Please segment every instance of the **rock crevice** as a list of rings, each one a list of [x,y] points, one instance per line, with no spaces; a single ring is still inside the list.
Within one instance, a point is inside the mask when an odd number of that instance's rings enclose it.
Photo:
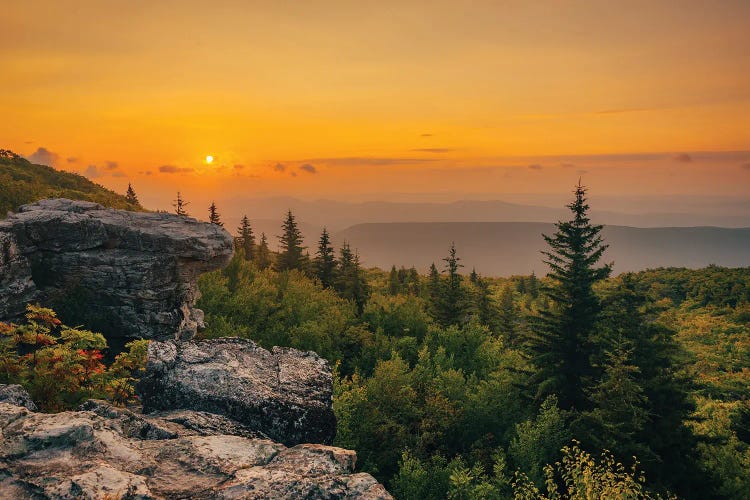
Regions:
[[[82,324],[105,335],[115,349],[131,338],[163,339],[191,338],[202,324],[204,314],[193,307],[198,297],[196,281],[201,273],[223,267],[232,258],[233,238],[221,227],[174,214],[134,212],[104,208],[96,203],[63,199],[49,199],[26,205],[0,222],[0,320],[13,320],[22,314],[27,303],[36,302],[56,309],[69,324]]]

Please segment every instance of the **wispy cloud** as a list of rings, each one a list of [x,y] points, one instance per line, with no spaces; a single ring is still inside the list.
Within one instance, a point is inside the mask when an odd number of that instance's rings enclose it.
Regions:
[[[415,149],[411,150],[417,152],[436,153],[446,153],[450,152],[455,151],[455,149],[449,148],[419,148]]]
[[[689,163],[693,161],[693,160],[692,156],[686,153],[680,153],[673,156],[673,160],[678,162],[685,163]]]
[[[306,163],[312,163],[323,164],[331,166],[381,166],[400,165],[425,163],[437,161],[435,158],[409,158],[387,157],[336,157],[332,158],[319,158],[303,160]]]
[[[244,165],[240,164],[235,164],[233,167],[234,169],[239,170],[244,169],[245,167]]]
[[[159,172],[171,174],[176,173],[188,173],[193,171],[193,169],[188,167],[180,167],[172,165],[163,165],[158,168]]]
[[[317,170],[315,166],[307,163],[302,165],[299,168],[300,170],[311,174],[316,174]]]
[[[532,170],[539,171],[543,169],[543,166],[539,164],[532,164],[527,166],[527,168]]]
[[[284,164],[280,163],[276,163],[274,167],[273,168],[274,171],[279,172],[283,172],[286,170],[286,166]]]
[[[78,162],[78,158],[76,157],[67,157],[66,160],[67,163],[76,163]]]
[[[33,163],[46,165],[50,166],[54,166],[59,159],[59,155],[51,151],[44,147],[39,147],[35,152],[27,156],[26,158]]]
[[[106,161],[104,167],[105,168],[108,170],[114,170],[118,168],[118,163],[114,161]]]
[[[92,179],[97,178],[102,176],[103,174],[96,165],[90,165],[84,170],[83,175],[85,176]]]

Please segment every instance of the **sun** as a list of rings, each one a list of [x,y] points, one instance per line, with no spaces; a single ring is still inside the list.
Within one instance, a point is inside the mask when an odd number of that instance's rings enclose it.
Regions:
[[[214,158],[212,155],[207,155],[205,158],[205,160],[207,164],[211,164],[213,162]]]

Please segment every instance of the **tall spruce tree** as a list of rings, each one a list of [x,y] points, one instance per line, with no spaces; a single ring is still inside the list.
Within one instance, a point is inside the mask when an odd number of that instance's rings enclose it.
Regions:
[[[245,214],[241,220],[241,223],[237,230],[238,235],[236,239],[237,246],[242,249],[244,258],[245,260],[249,261],[253,260],[255,251],[255,239],[249,219]]]
[[[351,250],[350,245],[345,241],[340,250],[339,266],[335,284],[335,288],[341,297],[350,300],[355,304],[358,314],[362,314],[365,305],[369,297],[369,286],[360,265],[359,256]]]
[[[184,216],[188,216],[188,212],[186,210],[187,205],[189,205],[189,202],[185,201],[182,197],[180,192],[178,190],[176,200],[174,200],[172,204],[174,208],[177,215]]]
[[[388,293],[393,296],[397,295],[399,293],[401,286],[399,279],[399,275],[395,265],[393,265],[391,270],[389,274],[388,285]]]
[[[434,314],[435,318],[441,325],[446,326],[463,323],[468,310],[468,303],[465,290],[462,285],[462,277],[458,271],[462,266],[454,245],[452,242],[448,257],[443,259],[446,264],[444,270],[447,274],[444,280],[441,280],[440,289],[434,304]]]
[[[132,183],[128,183],[128,187],[125,196],[128,203],[138,207],[140,207],[140,204],[135,191],[131,184]]]
[[[279,236],[280,248],[276,263],[276,270],[283,271],[295,269],[303,269],[305,260],[303,252],[306,247],[302,246],[302,236],[297,224],[296,219],[290,209],[282,226],[283,234]]]
[[[557,231],[551,236],[543,235],[551,250],[541,252],[546,256],[545,263],[550,267],[553,284],[544,290],[546,295],[554,304],[550,309],[541,311],[538,320],[534,322],[529,344],[532,360],[537,369],[530,380],[536,400],[541,401],[550,394],[557,394],[560,408],[566,410],[574,409],[583,410],[588,406],[586,391],[593,375],[591,360],[593,349],[592,337],[600,309],[600,303],[593,289],[595,283],[609,276],[612,265],[596,266],[607,248],[600,234],[602,226],[592,224],[588,217],[589,206],[586,201],[586,188],[579,183],[575,190],[575,199],[568,207],[572,213],[572,220],[556,223]]]
[[[272,262],[271,258],[271,254],[270,250],[268,246],[267,238],[264,232],[262,232],[259,244],[255,255],[256,263],[259,269],[264,270],[270,267]]]
[[[648,303],[646,295],[629,275],[623,275],[617,287],[609,291],[602,301],[602,310],[596,326],[595,340],[598,349],[592,359],[604,372],[590,391],[591,409],[583,414],[578,425],[583,442],[592,447],[607,447],[623,461],[636,454],[650,481],[686,498],[712,498],[712,480],[702,471],[698,461],[698,441],[688,424],[695,410],[695,405],[689,394],[692,386],[685,373],[684,367],[687,357],[675,338],[675,332],[648,316]]]
[[[211,205],[209,207],[209,223],[224,227],[223,226],[223,222],[221,220],[220,215],[216,206],[215,202],[212,201]]]
[[[518,343],[518,309],[514,301],[513,288],[510,284],[504,287],[500,297],[498,325],[499,332],[502,334],[505,341],[509,346],[516,346]]]
[[[327,288],[333,285],[335,277],[337,265],[333,248],[330,241],[330,236],[326,228],[324,227],[320,237],[318,247],[314,261],[315,274],[324,288]]]

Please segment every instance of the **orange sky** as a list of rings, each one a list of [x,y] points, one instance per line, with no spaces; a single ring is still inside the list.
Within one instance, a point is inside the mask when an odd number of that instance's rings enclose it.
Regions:
[[[83,173],[121,192],[130,180],[150,208],[166,208],[176,188],[195,199],[286,194],[299,197],[384,198],[395,192],[454,197],[499,196],[503,193],[567,193],[580,174],[598,194],[703,194],[750,197],[750,4],[747,0],[615,1],[337,1],[44,1],[28,0],[4,5],[0,33],[0,146],[67,170]],[[202,160],[209,154],[217,159],[209,166]]]

